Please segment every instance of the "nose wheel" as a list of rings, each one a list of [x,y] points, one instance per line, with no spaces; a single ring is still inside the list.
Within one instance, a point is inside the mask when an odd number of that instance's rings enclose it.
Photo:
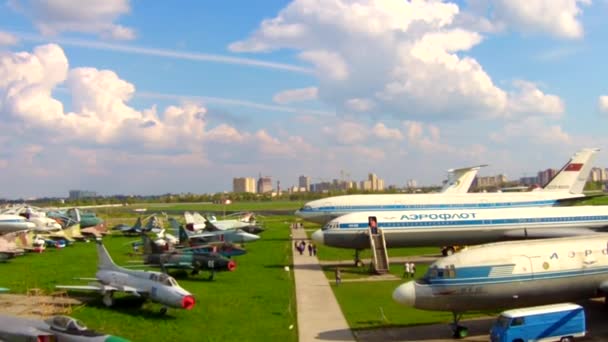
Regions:
[[[464,338],[468,336],[468,328],[460,325],[458,324],[462,317],[462,313],[459,313],[453,312],[453,323],[451,324],[451,328],[453,333],[453,337],[457,339],[459,339]]]
[[[355,267],[362,267],[363,265],[363,263],[361,259],[360,258],[359,254],[360,250],[356,249],[355,252],[355,259],[354,261]]]
[[[103,303],[106,307],[110,307],[113,306],[114,302],[113,296],[113,292],[106,292],[103,296],[103,300],[102,298]]]

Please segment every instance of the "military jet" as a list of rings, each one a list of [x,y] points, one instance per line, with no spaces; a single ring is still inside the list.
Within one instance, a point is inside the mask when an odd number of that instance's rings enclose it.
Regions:
[[[129,340],[119,337],[97,332],[89,329],[76,319],[66,316],[55,316],[44,320],[40,320],[0,314],[0,341],[44,341],[67,342],[129,342]]]
[[[221,243],[225,242],[232,243],[239,243],[252,242],[258,240],[260,237],[254,234],[248,233],[238,229],[234,230],[218,231],[196,231],[190,230],[188,225],[186,229],[180,225],[178,221],[173,218],[169,218],[169,222],[173,228],[179,231],[179,235],[180,243],[199,243],[204,244],[217,242]]]
[[[189,249],[185,249],[168,251],[163,250],[146,235],[142,234],[144,250],[144,264],[148,265],[159,266],[163,268],[185,269],[190,270],[192,275],[198,274],[201,270],[210,271],[209,280],[213,280],[216,271],[233,271],[237,268],[235,261],[229,259],[218,253],[195,253]]]
[[[127,224],[120,224],[116,226],[115,226],[111,229],[113,230],[119,231],[126,235],[133,234],[138,234],[142,232],[142,226],[143,226],[141,217],[138,217],[135,223],[131,227]]]
[[[248,213],[242,214],[238,219],[217,220],[216,216],[210,215],[204,217],[198,213],[194,212],[191,216],[193,220],[193,226],[194,230],[202,226],[205,231],[222,231],[239,229],[248,233],[254,234],[258,234],[264,231],[260,226],[256,225],[256,221],[253,213]],[[185,215],[187,224],[191,224],[188,221],[188,216]]]
[[[87,290],[100,292],[103,296],[103,303],[110,308],[114,303],[113,293],[117,291],[126,292],[138,297],[145,297],[155,302],[162,304],[161,313],[166,313],[168,307],[181,308],[188,310],[192,309],[195,304],[195,299],[190,293],[179,286],[175,279],[164,273],[149,271],[135,270],[131,270],[117,266],[113,261],[103,244],[97,242],[98,262],[98,270],[96,274],[96,278],[79,278],[82,280],[89,280],[94,281],[88,285],[57,285],[56,288],[72,290]]]

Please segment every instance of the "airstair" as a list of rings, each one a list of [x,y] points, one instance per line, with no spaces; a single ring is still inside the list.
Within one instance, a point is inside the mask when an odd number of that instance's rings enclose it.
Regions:
[[[373,258],[372,266],[374,271],[378,274],[385,274],[389,272],[389,261],[386,246],[384,233],[382,229],[378,228],[376,234],[373,234],[373,230],[369,229],[370,245],[372,250]]]

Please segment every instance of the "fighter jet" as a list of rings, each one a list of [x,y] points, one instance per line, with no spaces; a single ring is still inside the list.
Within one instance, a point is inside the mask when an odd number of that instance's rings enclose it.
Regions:
[[[205,230],[210,231],[223,231],[230,230],[239,229],[248,233],[254,234],[258,234],[264,231],[260,226],[256,225],[256,221],[253,213],[248,213],[242,214],[239,218],[235,219],[221,220],[217,220],[216,216],[211,215],[204,217],[197,213],[192,214],[196,222],[200,222],[202,220],[204,223]]]
[[[121,232],[126,235],[133,234],[137,234],[141,233],[142,229],[142,221],[141,217],[138,217],[134,225],[130,226],[127,224],[120,224],[116,226],[113,227],[112,230],[116,230]]]
[[[185,243],[183,242],[193,241],[203,243],[221,242],[238,243],[252,242],[258,240],[260,236],[239,230],[215,231],[204,231],[200,232],[191,231],[180,226],[179,229],[179,234],[180,242]]]
[[[144,263],[148,265],[160,266],[162,268],[171,268],[192,270],[192,275],[196,275],[202,270],[210,271],[209,280],[213,280],[216,271],[233,271],[237,268],[235,261],[229,259],[217,253],[195,253],[188,249],[164,251],[146,235],[142,233],[142,237],[144,248]]]
[[[19,317],[0,314],[0,341],[44,341],[67,342],[128,342],[129,340],[119,337],[97,332],[89,329],[76,319],[66,316],[56,316],[43,320]]]
[[[76,285],[57,285],[56,288],[72,290],[88,290],[100,292],[103,296],[103,303],[110,308],[114,303],[113,295],[115,291],[127,292],[138,297],[144,296],[155,302],[163,304],[160,313],[165,314],[168,307],[181,308],[188,310],[192,309],[195,304],[195,299],[190,293],[179,286],[175,279],[163,273],[150,271],[131,270],[117,266],[113,261],[104,246],[100,243],[97,244],[98,260],[98,270],[96,274],[96,278],[81,278],[81,280],[90,280],[95,281],[87,285],[82,286]]]

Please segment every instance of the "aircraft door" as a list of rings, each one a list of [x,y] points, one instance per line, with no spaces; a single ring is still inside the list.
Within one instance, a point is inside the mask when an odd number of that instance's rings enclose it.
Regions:
[[[533,259],[525,255],[520,255],[518,256],[514,256],[512,259],[515,265],[512,274],[515,275],[526,275],[534,277]]]

